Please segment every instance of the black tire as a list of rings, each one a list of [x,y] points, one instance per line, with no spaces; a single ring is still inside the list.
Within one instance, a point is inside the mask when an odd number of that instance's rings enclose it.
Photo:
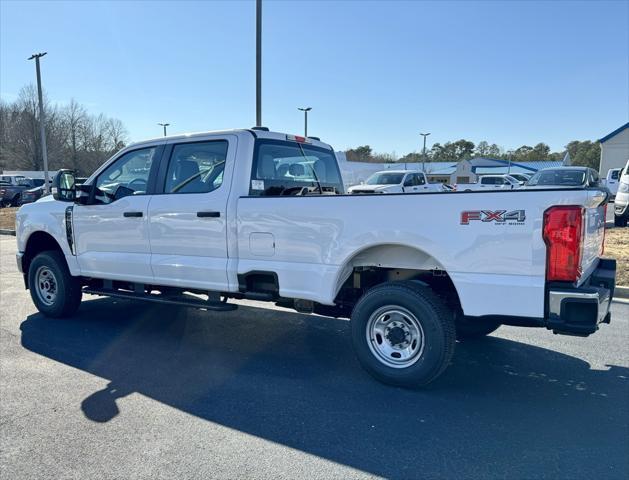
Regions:
[[[626,227],[628,222],[628,218],[626,217],[615,216],[614,219],[614,225],[617,227]]]
[[[430,288],[417,283],[410,282],[390,282],[374,287],[362,296],[355,306],[351,318],[351,330],[353,346],[359,361],[363,368],[375,378],[384,383],[396,386],[414,388],[425,386],[434,380],[446,369],[453,355],[456,342],[453,313]],[[377,345],[392,345],[391,332],[383,338],[377,334],[373,335],[370,325],[380,312],[386,312],[377,318],[385,318],[384,322],[388,322],[386,313],[391,305],[413,315],[413,320],[419,323],[422,336],[421,348],[408,366],[389,366],[386,362],[392,359],[384,359],[382,354],[374,353],[381,347]],[[393,350],[392,357],[398,352]]]
[[[76,312],[80,304],[82,296],[81,284],[78,278],[71,276],[64,257],[61,252],[54,250],[39,253],[30,263],[28,277],[29,288],[32,300],[39,311],[48,317],[57,318],[70,316]],[[48,278],[48,284],[45,280],[41,285],[48,285],[47,291],[44,286],[40,287],[38,283],[42,278]],[[54,286],[54,293],[51,289],[50,285]],[[49,273],[45,274],[47,268]],[[38,278],[41,272],[42,277]]]
[[[21,194],[17,194],[12,200],[10,204],[12,207],[16,207],[20,206],[21,200]]]
[[[457,340],[474,339],[484,337],[498,329],[501,325],[500,323],[496,322],[479,319],[466,319],[465,317],[461,317],[456,320],[456,336]]]

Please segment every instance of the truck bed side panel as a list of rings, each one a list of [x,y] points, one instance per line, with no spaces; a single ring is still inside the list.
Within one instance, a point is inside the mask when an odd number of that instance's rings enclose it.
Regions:
[[[434,268],[441,268],[450,275],[459,295],[464,312],[469,315],[513,315],[543,317],[546,249],[542,236],[543,212],[553,204],[580,205],[586,203],[587,191],[524,191],[519,192],[446,193],[429,194],[319,197],[240,197],[237,210],[238,238],[238,274],[253,270],[275,271],[278,275],[281,295],[288,297],[309,299],[324,303],[331,303],[353,257],[368,248],[378,245],[404,245],[418,250],[434,260]],[[272,233],[274,245],[271,251],[256,251],[255,239],[262,233]]]

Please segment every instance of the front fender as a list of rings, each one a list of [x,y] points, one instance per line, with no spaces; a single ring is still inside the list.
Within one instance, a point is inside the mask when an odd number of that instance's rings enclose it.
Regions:
[[[71,275],[79,275],[80,272],[76,258],[72,253],[67,239],[65,219],[65,214],[66,208],[72,206],[73,204],[66,202],[55,201],[51,196],[44,199],[37,202],[23,205],[18,211],[16,215],[16,235],[18,251],[25,252],[28,241],[32,234],[36,232],[44,232],[51,236],[57,243],[60,247],[66,259]]]

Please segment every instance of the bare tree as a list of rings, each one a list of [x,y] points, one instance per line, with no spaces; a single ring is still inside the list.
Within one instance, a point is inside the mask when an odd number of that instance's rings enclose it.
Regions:
[[[127,141],[127,131],[121,120],[109,118],[104,115],[90,115],[83,106],[73,99],[67,106],[61,107],[51,104],[44,94],[44,106],[49,163],[51,169],[65,168],[73,168],[83,175],[88,175],[97,168],[116,151],[123,147]],[[11,103],[0,101],[0,169],[25,170],[41,170],[43,166],[39,128],[37,91],[33,85],[27,85],[21,89],[17,100]]]

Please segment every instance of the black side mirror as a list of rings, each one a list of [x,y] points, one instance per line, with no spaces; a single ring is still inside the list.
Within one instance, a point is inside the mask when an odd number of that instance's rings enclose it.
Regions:
[[[74,202],[76,196],[75,179],[74,171],[65,169],[59,170],[53,180],[52,185],[51,192],[55,200],[69,202]]]

